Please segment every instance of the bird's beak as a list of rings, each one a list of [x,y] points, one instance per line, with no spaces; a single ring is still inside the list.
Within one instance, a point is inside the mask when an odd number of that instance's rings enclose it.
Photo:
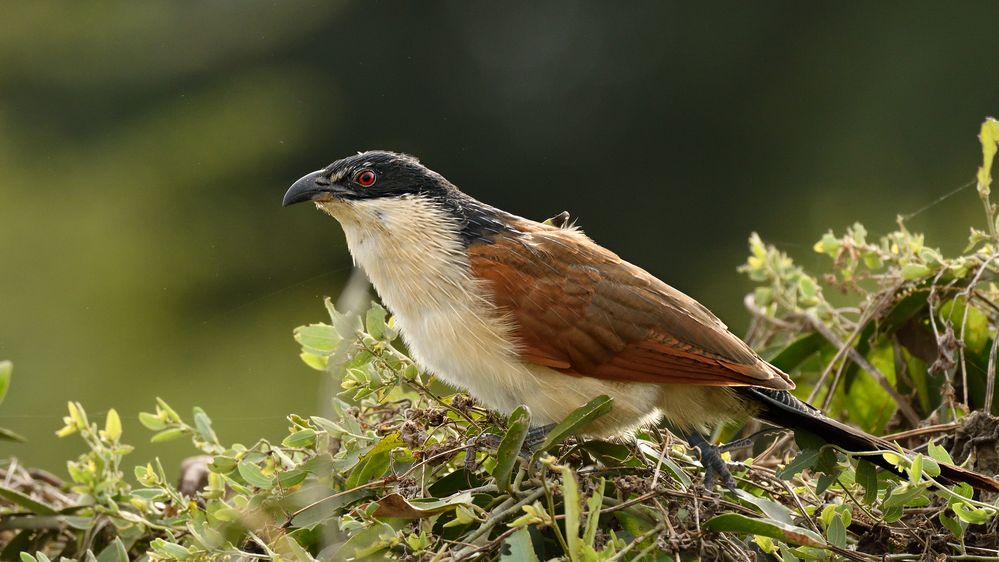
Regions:
[[[282,203],[284,207],[294,204],[307,201],[314,201],[321,197],[329,198],[331,192],[335,190],[336,186],[332,185],[329,178],[325,177],[325,170],[318,170],[304,176],[295,182],[289,189],[284,196]]]

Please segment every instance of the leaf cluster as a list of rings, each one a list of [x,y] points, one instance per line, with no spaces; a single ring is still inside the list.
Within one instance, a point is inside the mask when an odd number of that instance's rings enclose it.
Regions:
[[[78,403],[70,403],[59,437],[81,437],[88,450],[67,464],[67,481],[7,461],[0,487],[0,558],[29,561],[66,560],[424,560],[587,561],[728,559],[733,560],[915,560],[938,555],[967,560],[999,556],[997,500],[940,480],[941,463],[959,463],[986,473],[999,473],[999,423],[992,416],[999,328],[999,242],[989,176],[999,125],[991,119],[982,126],[983,164],[976,181],[989,227],[971,231],[968,248],[959,256],[947,257],[898,220],[898,229],[874,240],[859,223],[839,235],[829,231],[813,248],[828,259],[826,271],[810,272],[754,234],[744,270],[758,285],[745,301],[754,318],[747,339],[771,362],[794,375],[800,398],[900,445],[882,451],[846,452],[804,433],[758,442],[752,452],[725,453],[738,486],[734,491],[705,490],[696,454],[662,427],[644,428],[628,441],[605,441],[575,437],[576,430],[614,407],[609,398],[599,396],[561,422],[535,451],[525,451],[531,412],[521,407],[505,419],[441,384],[417,366],[398,341],[398,328],[382,307],[374,305],[362,316],[341,313],[327,300],[329,321],[301,327],[293,332],[305,364],[335,379],[339,389],[325,416],[287,416],[287,436],[280,442],[231,443],[218,436],[207,413],[197,407],[186,417],[161,400],[138,417],[154,443],[189,438],[194,456],[183,464],[180,482],[173,483],[158,459],[124,469],[131,447],[125,442],[119,415],[112,409],[97,424]],[[715,437],[724,440],[755,428],[721,428]],[[9,364],[0,363],[0,390],[9,384]],[[896,471],[877,469],[874,457],[888,461]]]

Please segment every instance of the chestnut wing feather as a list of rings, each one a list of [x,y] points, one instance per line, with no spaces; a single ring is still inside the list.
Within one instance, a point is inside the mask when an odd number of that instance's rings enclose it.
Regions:
[[[500,235],[490,242],[472,244],[468,249],[473,275],[486,281],[494,293],[497,305],[511,318],[522,360],[574,375],[624,381],[721,386],[760,386],[777,389],[790,389],[795,386],[787,375],[764,361],[705,307],[644,271],[588,240],[582,233],[569,229],[558,229],[523,220],[520,234]]]

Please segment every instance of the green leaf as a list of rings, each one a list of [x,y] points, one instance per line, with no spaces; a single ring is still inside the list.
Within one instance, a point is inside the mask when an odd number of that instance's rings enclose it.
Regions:
[[[938,518],[942,525],[952,533],[956,539],[961,540],[965,531],[964,525],[959,521],[946,515],[945,512],[941,511],[938,516]]]
[[[329,362],[329,357],[324,355],[318,355],[306,352],[302,352],[299,357],[306,365],[315,370],[324,371],[327,369]]]
[[[736,494],[740,499],[759,508],[767,517],[780,523],[791,525],[793,522],[794,514],[785,506],[764,497],[759,497],[741,489],[737,489]]]
[[[582,558],[582,543],[580,539],[579,531],[581,516],[581,502],[578,483],[571,468],[567,466],[558,467],[562,475],[562,484],[565,532],[569,548],[570,559],[574,561]]]
[[[279,472],[277,475],[279,485],[284,488],[287,488],[295,486],[304,481],[308,476],[308,471],[298,469],[288,470],[289,471]]]
[[[535,552],[528,527],[522,527],[505,539],[503,548],[501,548],[501,553],[500,560],[504,562],[540,562]]]
[[[0,403],[3,402],[9,389],[12,373],[12,362],[8,360],[0,361]]]
[[[403,445],[398,431],[386,436],[360,458],[344,484],[349,489],[382,477],[388,470],[391,460],[390,453],[393,448]]]
[[[846,548],[846,529],[842,519],[839,514],[835,514],[831,519],[829,526],[826,531],[826,533],[828,540],[832,545],[842,548]]]
[[[975,507],[963,502],[959,501],[951,504],[951,508],[961,521],[971,524],[984,524],[990,520],[990,512],[984,509]]]
[[[188,433],[188,430],[183,428],[171,428],[159,432],[153,435],[150,440],[151,443],[158,443],[170,441],[182,437]]]
[[[605,395],[601,395],[575,410],[554,428],[549,433],[542,445],[538,448],[538,453],[546,451],[559,444],[575,432],[594,420],[610,411],[612,407],[612,399]]]
[[[939,464],[933,459],[931,457],[923,456],[921,461],[922,463],[922,471],[928,476],[934,478],[938,477],[940,475],[941,471]]]
[[[107,411],[104,433],[107,438],[113,442],[115,442],[119,440],[122,434],[122,426],[120,418],[114,407]]]
[[[237,461],[232,457],[217,455],[215,455],[207,467],[213,472],[224,474],[228,474],[237,468]]]
[[[827,231],[820,240],[813,245],[813,250],[818,253],[822,253],[834,258],[838,256],[842,243],[833,233],[832,231]]]
[[[802,275],[798,281],[798,286],[804,305],[810,305],[815,303],[819,290],[818,286],[814,279],[806,275]]]
[[[317,495],[317,491],[313,489],[304,489],[289,496],[289,500],[301,497],[309,499],[308,506],[301,510],[292,520],[292,526],[302,528],[311,528],[332,518],[343,516],[342,510],[346,507],[361,499],[369,496],[371,492],[365,489],[355,490],[351,492],[328,495],[324,498]]]
[[[389,525],[382,523],[375,523],[352,535],[342,546],[331,553],[329,560],[385,560],[387,556],[374,556],[390,546],[395,536],[395,530]]]
[[[863,459],[859,459],[856,471],[856,480],[864,489],[864,503],[871,504],[877,499],[878,489],[877,469],[875,465]]]
[[[952,299],[945,302],[938,308],[938,316],[944,321],[953,322],[955,331],[960,335],[963,326],[965,348],[977,354],[983,353],[990,342],[989,323],[989,317],[976,306],[967,306],[963,300],[957,299]],[[965,313],[968,317],[965,323]]]
[[[28,510],[32,513],[38,515],[54,515],[58,513],[56,509],[17,490],[0,485],[0,496]]]
[[[505,492],[509,490],[510,480],[513,470],[516,465],[525,439],[530,429],[530,413],[526,406],[518,406],[509,417],[508,428],[498,447],[496,457],[496,465],[493,470],[492,474],[500,491]]]
[[[918,452],[912,460],[909,470],[909,480],[911,484],[915,485],[919,483],[922,478],[923,470],[923,455]]]
[[[795,475],[803,470],[813,467],[819,458],[819,450],[815,449],[808,449],[802,451],[789,463],[776,474],[780,479],[787,480],[792,479]]]
[[[244,480],[251,485],[264,489],[269,489],[273,487],[273,476],[268,476],[264,475],[260,468],[253,463],[244,461],[237,464],[237,470]]]
[[[211,444],[218,444],[218,438],[213,429],[211,420],[204,410],[196,406],[193,410],[193,415],[195,424],[195,428],[199,437],[204,441]]]
[[[930,457],[939,462],[950,464],[954,464],[953,460],[948,451],[943,447],[932,441],[928,443],[928,453]]]
[[[702,525],[705,529],[718,532],[729,532],[768,536],[789,543],[807,546],[820,547],[825,547],[826,543],[820,536],[808,529],[771,520],[752,518],[737,513],[725,513],[711,518]]]
[[[299,343],[306,352],[317,355],[329,355],[335,352],[339,343],[342,339],[334,327],[328,324],[312,324],[305,326],[301,326],[295,329],[293,335],[294,339]]]
[[[0,441],[26,442],[26,438],[10,430],[4,428],[0,428]]]
[[[901,274],[903,279],[907,281],[915,280],[929,276],[932,272],[931,268],[925,265],[916,263],[910,263],[905,265],[901,269]]]
[[[999,141],[999,123],[993,118],[989,117],[982,124],[979,137],[982,146],[983,158],[983,163],[977,173],[977,190],[983,197],[987,197],[990,191],[991,177],[991,170],[993,162],[997,149],[997,141]]]
[[[179,544],[168,542],[163,539],[158,538],[149,543],[153,550],[167,555],[177,560],[187,560],[191,554],[187,548]]]
[[[139,488],[131,491],[132,496],[147,500],[157,500],[166,497],[166,492],[159,488]]]
[[[148,412],[141,412],[138,417],[141,424],[148,429],[155,431],[160,431],[166,428],[167,426],[166,422],[156,415]]]
[[[890,495],[884,501],[882,505],[884,508],[895,507],[903,507],[911,504],[921,498],[925,498],[928,486],[928,483],[919,485],[903,484],[893,489]]]
[[[829,344],[826,339],[816,332],[812,332],[795,340],[781,349],[777,354],[769,358],[769,362],[783,371],[788,372],[795,368],[818,351]]]
[[[311,447],[315,444],[316,432],[312,429],[307,428],[295,432],[286,437],[282,442],[283,446],[291,448],[306,448]]]
[[[119,537],[115,537],[114,541],[102,550],[101,552],[97,557],[97,562],[129,562],[129,558],[124,544]]]
[[[372,303],[371,307],[367,311],[365,320],[366,330],[372,337],[381,340],[385,339],[386,333],[391,331],[387,329],[386,321],[387,311],[380,305],[376,303]]]

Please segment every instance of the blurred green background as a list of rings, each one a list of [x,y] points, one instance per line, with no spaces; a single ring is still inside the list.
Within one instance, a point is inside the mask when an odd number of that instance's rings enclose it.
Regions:
[[[0,410],[0,423],[29,437],[28,445],[0,445],[0,454],[62,472],[64,459],[82,448],[75,438],[54,438],[67,400],[80,400],[94,416],[113,405],[126,421],[125,441],[141,445],[131,457],[136,464],[158,453],[170,467],[191,449],[184,443],[150,446],[135,417],[160,395],[183,413],[200,404],[213,416],[223,441],[282,436],[287,412],[317,413],[323,404],[319,375],[301,364],[290,331],[297,325],[325,319],[321,296],[337,295],[351,268],[338,224],[307,207],[280,208],[281,195],[295,178],[354,151],[377,148],[411,152],[474,196],[512,212],[540,219],[568,209],[592,237],[712,307],[739,333],[747,323],[740,299],[750,284],[735,273],[751,230],[783,246],[807,265],[820,262],[809,247],[827,229],[862,220],[875,235],[892,226],[896,213],[916,211],[971,179],[981,156],[975,136],[982,118],[999,110],[999,73],[995,69],[997,4],[880,3],[875,6],[812,5],[794,2],[681,4],[677,3],[292,2],[232,2],[8,3],[0,20],[0,357],[15,361],[14,387]],[[982,212],[972,189],[914,216],[909,225],[946,249],[958,248]]]

